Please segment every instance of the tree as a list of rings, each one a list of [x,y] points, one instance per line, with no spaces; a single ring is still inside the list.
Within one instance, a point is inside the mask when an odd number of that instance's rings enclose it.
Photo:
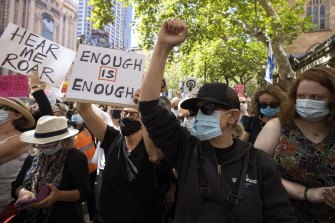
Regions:
[[[105,25],[109,24],[114,22],[115,18],[113,9],[113,5],[111,0],[89,0],[89,4],[92,8],[90,17],[87,19],[92,22],[93,28],[96,29],[103,30]]]
[[[269,42],[271,41],[280,79],[281,79],[286,87],[294,77],[294,73],[290,65],[284,49],[285,44],[289,44],[306,28],[308,23],[307,19],[302,17],[304,9],[303,0],[296,0],[294,4],[289,4],[287,0],[274,0],[270,2],[267,0],[243,0],[239,1],[233,0],[171,0],[167,1],[149,0],[145,1],[135,0],[123,0],[123,2],[134,5],[137,18],[140,22],[138,28],[140,35],[141,47],[145,49],[151,49],[161,24],[165,19],[175,17],[186,19],[192,33],[188,41],[176,50],[182,59],[189,55],[200,53],[195,51],[204,50],[207,46],[203,44],[221,39],[228,49],[240,49],[234,45],[237,41],[229,41],[232,39],[241,39],[245,41],[262,43],[265,52]],[[266,54],[255,54],[263,57],[264,61],[257,59],[259,68],[265,63]],[[230,72],[235,72],[236,76],[240,75],[240,69],[232,70],[233,63],[232,62]],[[251,61],[247,56],[238,58],[241,61]],[[211,70],[220,69],[219,67],[208,66]],[[227,65],[221,60],[221,69]],[[222,60],[227,59],[225,56]],[[258,47],[259,45],[253,44]]]

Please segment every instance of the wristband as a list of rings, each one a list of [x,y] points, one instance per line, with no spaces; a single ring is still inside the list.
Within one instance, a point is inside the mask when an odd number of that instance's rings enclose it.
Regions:
[[[305,187],[304,192],[304,200],[309,202],[308,198],[307,197],[307,192],[310,188],[309,187]]]
[[[36,85],[37,86],[30,87],[33,89],[38,88],[40,87]]]

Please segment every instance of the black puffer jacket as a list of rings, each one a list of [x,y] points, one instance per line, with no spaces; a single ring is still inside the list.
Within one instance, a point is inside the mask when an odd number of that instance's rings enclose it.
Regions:
[[[205,171],[208,179],[208,183],[211,190],[211,199],[218,201],[224,200],[227,195],[227,188],[224,183],[224,180],[233,185],[240,172],[242,165],[242,160],[240,159],[247,150],[249,144],[239,140],[236,140],[234,151],[226,160],[222,168],[222,175],[218,174],[218,167],[215,154],[215,149],[207,142],[202,143],[176,122],[174,115],[158,106],[158,101],[152,101],[148,102],[140,102],[139,109],[141,113],[142,120],[156,146],[162,150],[167,160],[177,169],[178,175],[179,190],[175,221],[177,223],[191,223],[199,208],[202,201],[199,189],[197,166],[198,159],[197,156],[199,146],[206,147],[202,151],[205,161]],[[259,222],[264,222],[268,223],[277,222],[296,222],[293,210],[289,202],[287,193],[281,182],[281,177],[277,166],[269,155],[260,150],[254,148],[250,150],[250,163],[248,169],[243,195],[243,200],[233,209],[240,223]]]

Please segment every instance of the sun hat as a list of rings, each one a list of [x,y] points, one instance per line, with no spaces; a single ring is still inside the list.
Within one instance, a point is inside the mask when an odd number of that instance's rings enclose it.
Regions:
[[[202,100],[206,100],[222,106],[223,108],[228,109],[236,109],[240,110],[240,104],[239,99],[235,91],[226,84],[224,83],[207,83],[200,88],[195,98],[190,98],[183,101],[180,105],[180,107],[185,109],[194,110],[197,108],[197,102],[201,101]]]
[[[17,98],[10,97],[6,98],[0,97],[0,105],[4,105],[7,106],[21,114],[25,120],[25,123],[18,127],[23,128],[30,128],[34,126],[35,124],[35,120],[31,113],[29,111],[29,106],[24,103],[24,102]]]
[[[42,116],[37,122],[36,129],[22,133],[20,136],[20,140],[27,143],[38,144],[44,144],[49,143],[68,138],[69,137],[76,135],[79,131],[76,129],[68,128],[68,126],[67,121],[65,117],[51,116],[45,115],[47,116]]]

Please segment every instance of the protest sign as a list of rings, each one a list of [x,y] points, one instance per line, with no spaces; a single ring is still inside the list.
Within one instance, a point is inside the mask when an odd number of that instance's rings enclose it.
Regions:
[[[130,106],[134,107],[135,105],[132,99],[136,90],[140,88],[142,82],[144,71],[145,56],[139,54],[104,48],[85,45],[80,45],[74,65],[73,72],[69,81],[67,92],[65,96],[65,100],[72,101],[79,101],[103,104],[107,104],[123,106]]]
[[[3,34],[0,39],[0,66],[7,69],[23,74],[32,74],[35,70],[38,74],[41,81],[48,83],[54,86],[60,86],[63,80],[64,81],[68,71],[74,59],[76,53],[51,41],[28,31],[20,27],[10,23]]]
[[[190,77],[185,80],[183,90],[184,88],[184,92],[193,95],[191,94],[196,94],[197,90],[197,78],[191,77]]]
[[[1,76],[0,74],[0,96],[3,97],[25,97],[29,95],[29,88],[28,79],[26,76],[22,75],[6,76]]]
[[[236,84],[235,87],[235,91],[236,93],[239,97],[244,96],[245,92],[245,85],[243,84]]]

